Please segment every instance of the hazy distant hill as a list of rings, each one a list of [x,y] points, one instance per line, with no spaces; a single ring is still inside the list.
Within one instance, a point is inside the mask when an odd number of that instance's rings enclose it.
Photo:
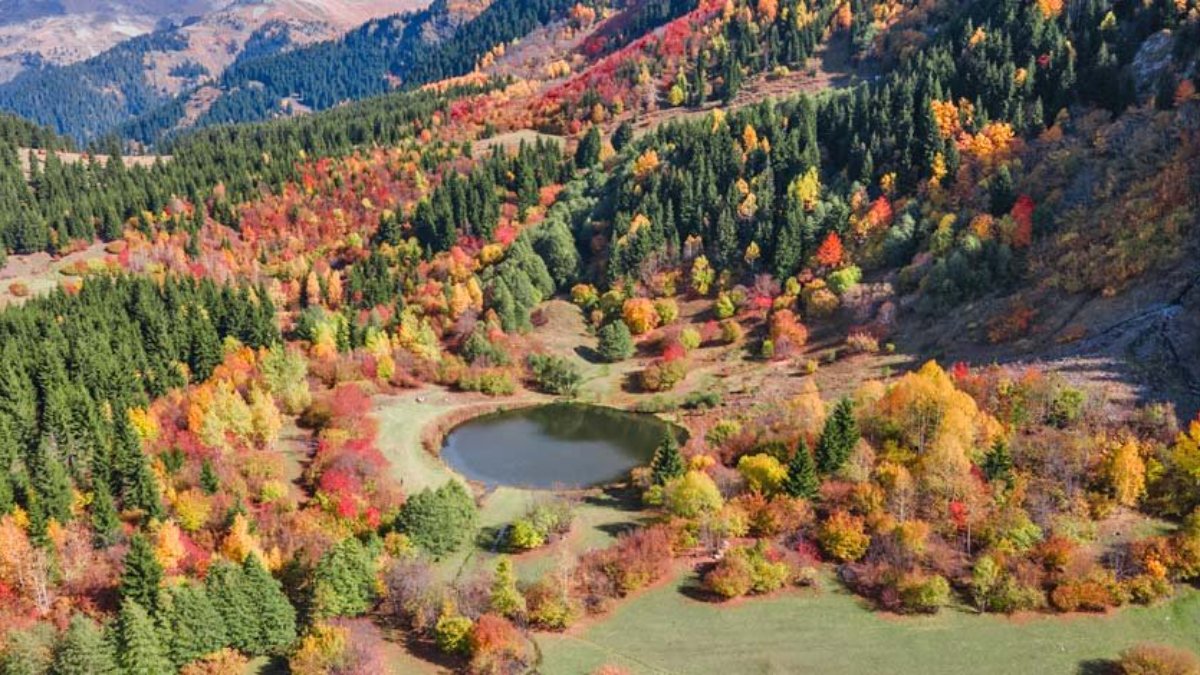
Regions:
[[[0,83],[0,107],[86,141],[217,76],[234,63],[333,38],[373,18],[421,8],[427,0],[55,0],[0,0]]]
[[[208,14],[233,4],[235,0],[0,0],[0,82],[11,80],[23,71],[44,64],[65,65],[97,55],[125,40],[194,17]]]

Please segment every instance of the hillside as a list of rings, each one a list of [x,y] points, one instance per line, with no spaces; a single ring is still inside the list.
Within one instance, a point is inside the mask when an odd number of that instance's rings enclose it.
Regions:
[[[63,8],[58,16],[36,19],[37,26],[14,23],[0,27],[0,55],[10,48],[14,59],[31,60],[27,53],[43,42],[57,47],[54,58],[34,59],[36,67],[0,85],[0,108],[20,114],[83,142],[113,131],[117,126],[217,77],[238,61],[257,58],[336,37],[372,18],[419,9],[429,3],[419,0],[271,0],[264,2],[241,0],[229,2],[173,3],[169,12],[153,3],[96,8],[95,15]],[[118,41],[98,34],[105,30],[125,31]],[[74,51],[61,54],[64,44]],[[104,21],[117,22],[108,30]]]

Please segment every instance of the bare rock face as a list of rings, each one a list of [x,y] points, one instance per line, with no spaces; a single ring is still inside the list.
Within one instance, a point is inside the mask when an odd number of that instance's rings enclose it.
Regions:
[[[1170,30],[1164,29],[1146,39],[1139,49],[1131,65],[1131,73],[1135,83],[1138,100],[1143,101],[1154,95],[1160,75],[1172,65],[1172,55],[1173,37]]]

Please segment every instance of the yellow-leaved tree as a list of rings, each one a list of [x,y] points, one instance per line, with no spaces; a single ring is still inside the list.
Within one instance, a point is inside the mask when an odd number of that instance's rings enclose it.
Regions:
[[[1106,464],[1107,477],[1114,491],[1117,502],[1124,506],[1134,506],[1145,492],[1146,483],[1146,467],[1141,455],[1140,444],[1136,438],[1128,437],[1112,443],[1109,449]]]
[[[1000,423],[980,409],[970,395],[958,389],[953,380],[935,361],[929,361],[917,371],[905,374],[875,402],[873,411],[877,418],[897,430],[903,443],[919,457],[919,479],[921,486],[929,495],[942,500],[961,499],[971,490],[971,454],[974,449],[987,446],[1002,430]]]
[[[155,557],[164,570],[169,572],[175,570],[179,563],[187,553],[182,540],[180,527],[173,521],[165,521],[158,525],[154,535],[154,551]]]

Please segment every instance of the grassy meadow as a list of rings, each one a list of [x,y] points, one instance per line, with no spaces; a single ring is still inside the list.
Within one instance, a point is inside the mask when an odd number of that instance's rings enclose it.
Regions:
[[[1012,618],[978,615],[966,609],[949,608],[931,617],[903,617],[875,612],[830,579],[824,579],[820,591],[802,591],[720,605],[694,599],[687,592],[693,576],[687,573],[671,583],[619,604],[614,613],[562,635],[539,635],[538,640],[543,660],[538,672],[548,675],[584,675],[605,664],[618,665],[636,674],[705,673],[781,675],[786,673],[920,675],[958,674],[995,675],[1090,674],[1104,672],[1102,661],[1140,641],[1151,640],[1200,651],[1200,591],[1185,588],[1174,600],[1150,607],[1130,607],[1105,616],[1033,616]]]

